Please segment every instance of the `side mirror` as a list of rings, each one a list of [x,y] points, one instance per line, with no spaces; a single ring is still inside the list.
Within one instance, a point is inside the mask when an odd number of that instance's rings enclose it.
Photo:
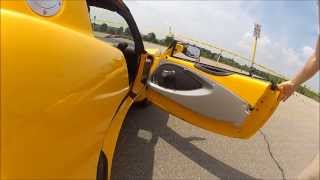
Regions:
[[[198,59],[200,59],[200,55],[201,51],[199,47],[187,44],[188,45],[184,45],[184,48],[182,53],[187,56],[191,58]]]

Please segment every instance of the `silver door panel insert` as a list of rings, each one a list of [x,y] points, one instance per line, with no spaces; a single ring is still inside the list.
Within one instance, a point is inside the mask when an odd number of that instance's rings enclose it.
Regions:
[[[231,122],[236,125],[240,125],[248,115],[250,112],[249,104],[222,86],[217,83],[191,71],[184,67],[180,66],[191,73],[194,74],[198,81],[202,84],[202,88],[193,90],[175,90],[162,87],[155,83],[150,79],[148,81],[148,87],[157,92],[183,106],[190,109],[195,112],[207,117],[223,121]],[[173,64],[172,65],[178,66],[180,65]]]

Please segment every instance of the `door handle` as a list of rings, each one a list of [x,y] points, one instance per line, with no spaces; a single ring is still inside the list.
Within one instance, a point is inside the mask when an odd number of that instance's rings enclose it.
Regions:
[[[161,76],[164,78],[173,77],[175,75],[175,71],[173,70],[164,70],[161,72]]]

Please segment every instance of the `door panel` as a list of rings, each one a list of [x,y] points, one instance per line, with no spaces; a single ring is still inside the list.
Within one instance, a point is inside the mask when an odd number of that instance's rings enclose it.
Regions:
[[[151,82],[165,88],[175,90],[181,90],[181,91],[201,89],[203,85],[200,80],[202,79],[190,71],[185,70],[183,67],[173,64],[166,63],[159,66],[156,72],[152,77],[152,81]],[[189,83],[184,83],[187,82]]]
[[[271,89],[271,83],[244,75],[228,72],[206,65],[205,70],[200,68],[195,63],[171,57],[165,57],[159,64],[152,73],[148,81],[147,97],[152,102],[165,110],[190,123],[213,132],[232,137],[247,138],[253,135],[269,118],[278,104],[277,98],[280,92]],[[216,71],[219,73],[212,72],[212,70]]]
[[[228,90],[214,81],[211,81],[204,77],[194,73],[190,70],[174,64],[166,64],[161,65],[154,74],[148,84],[151,89],[176,102],[193,111],[203,115],[209,118],[214,118],[225,121],[236,123],[240,123],[247,117],[250,112],[250,105]],[[191,86],[182,88],[182,84],[185,86]],[[167,75],[169,71],[172,75]]]

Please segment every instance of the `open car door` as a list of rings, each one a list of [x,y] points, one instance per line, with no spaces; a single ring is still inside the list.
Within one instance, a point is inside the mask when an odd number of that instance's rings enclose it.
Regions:
[[[191,61],[174,56],[175,54],[180,53],[193,58],[200,58],[200,49],[196,49],[196,47],[191,45],[175,42],[165,53],[159,60],[153,63],[147,83],[147,88],[146,93],[149,100],[156,105],[181,119],[206,130],[231,137],[242,138],[248,138],[256,133],[270,117],[278,105],[278,100],[279,92],[276,87],[269,82],[243,74],[234,72],[197,62]]]

